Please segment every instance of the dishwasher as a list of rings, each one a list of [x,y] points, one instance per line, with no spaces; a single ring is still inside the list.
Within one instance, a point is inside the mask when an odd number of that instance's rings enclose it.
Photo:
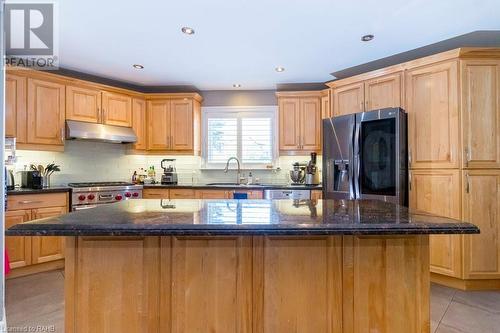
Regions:
[[[268,190],[264,190],[264,199],[286,199],[303,200],[307,200],[311,198],[311,191],[309,190],[303,190],[295,189],[291,190],[285,189],[277,190],[279,189],[272,189]]]

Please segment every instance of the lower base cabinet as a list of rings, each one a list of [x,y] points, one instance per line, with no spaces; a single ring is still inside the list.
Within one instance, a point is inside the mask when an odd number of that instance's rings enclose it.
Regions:
[[[394,332],[417,333],[430,332],[429,303],[429,267],[428,236],[402,236],[393,237],[373,236],[306,236],[302,237],[280,236],[172,237],[68,237],[66,250],[65,297],[65,333],[104,332],[191,332],[338,333]]]
[[[7,236],[5,239],[5,245],[9,258],[12,276],[18,276],[43,271],[44,267],[34,269],[34,265],[44,264],[64,259],[64,237],[28,236]],[[7,207],[13,207],[14,208],[5,212],[6,229],[16,224],[27,222],[31,220],[43,218],[60,216],[68,212],[68,195],[65,193],[56,195],[48,194],[42,195],[38,194],[34,195],[17,195],[9,197]],[[23,205],[27,206],[27,209],[17,209]],[[61,205],[47,208],[46,205]],[[49,265],[46,269],[52,269],[55,267]]]
[[[143,190],[143,198],[148,199],[232,199],[234,193],[243,193],[248,195],[248,199],[263,199],[263,190],[224,190],[202,189],[181,189],[147,188]]]

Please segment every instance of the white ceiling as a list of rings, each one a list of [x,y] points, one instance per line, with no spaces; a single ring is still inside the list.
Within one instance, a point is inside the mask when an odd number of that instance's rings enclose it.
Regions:
[[[193,85],[202,90],[232,89],[233,83],[241,83],[241,89],[274,89],[277,83],[322,82],[333,79],[329,73],[477,30],[500,30],[500,2],[496,0],[475,1],[467,0],[276,0],[161,0],[149,1],[127,0],[60,0],[59,5],[60,63],[61,67],[142,85]],[[179,31],[184,25],[194,28],[196,33],[190,37]],[[375,39],[368,43],[361,42],[360,37],[365,34],[375,34]],[[132,68],[133,63],[143,64],[146,68],[140,71]],[[278,65],[286,67],[286,72],[278,73],[273,69]]]

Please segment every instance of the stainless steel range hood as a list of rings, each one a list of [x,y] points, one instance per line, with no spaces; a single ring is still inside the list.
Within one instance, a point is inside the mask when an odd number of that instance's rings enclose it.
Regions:
[[[137,137],[132,128],[117,126],[92,123],[78,121],[68,120],[66,122],[66,139],[71,140],[77,139],[84,140],[89,140],[113,143],[133,143],[137,141]]]

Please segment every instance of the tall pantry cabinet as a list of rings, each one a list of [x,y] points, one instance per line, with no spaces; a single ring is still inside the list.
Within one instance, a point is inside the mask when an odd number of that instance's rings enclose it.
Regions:
[[[500,48],[462,48],[423,58],[345,79],[329,82],[333,102],[333,114],[337,115],[374,109],[371,105],[383,105],[398,106],[397,89],[401,89],[401,105],[408,113],[409,190],[410,208],[452,218],[464,220],[478,225],[481,230],[481,235],[442,235],[430,237],[430,259],[431,281],[462,289],[500,289],[500,83]],[[382,96],[387,102],[381,103],[370,103],[369,82],[382,82],[376,96]],[[397,77],[402,77],[400,84]]]

